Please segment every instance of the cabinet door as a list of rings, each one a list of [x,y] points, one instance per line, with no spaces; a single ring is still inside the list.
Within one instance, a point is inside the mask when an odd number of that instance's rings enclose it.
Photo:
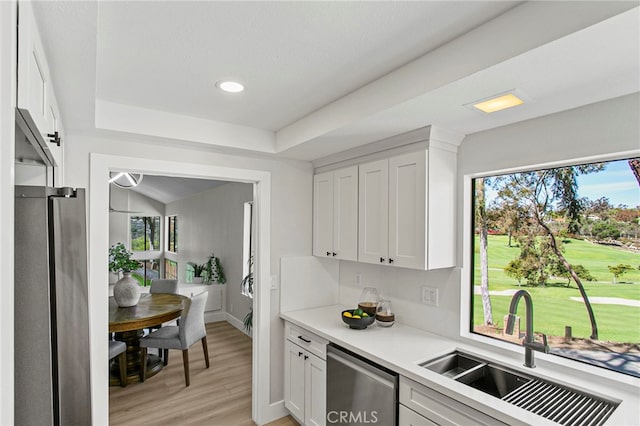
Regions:
[[[353,166],[344,169],[333,171],[333,252],[337,253],[336,258],[357,261],[358,247],[358,166]]]
[[[313,254],[316,256],[332,257],[333,251],[333,172],[318,174],[314,176],[313,201]]]
[[[321,359],[313,354],[307,353],[308,358],[306,359],[305,372],[305,425],[321,426],[325,426],[326,422],[326,361]]]
[[[285,406],[291,413],[295,417],[300,421],[305,420],[305,368],[304,351],[299,347],[288,340],[285,340],[285,396]]]
[[[426,163],[426,151],[419,151],[389,158],[389,256],[388,263],[398,266],[419,269],[425,269],[425,237]]]
[[[60,119],[59,118],[59,110],[57,106],[56,99],[53,93],[51,86],[49,86],[49,93],[47,107],[47,124],[50,129],[50,134],[57,134],[60,141],[60,146],[55,142],[53,138],[47,135],[46,142],[49,148],[49,151],[52,157],[54,173],[53,172],[54,182],[54,186],[63,186],[63,150],[62,145],[63,131]]]
[[[362,262],[377,263],[387,262],[388,251],[388,161],[387,159],[359,165],[359,235],[358,260]]]
[[[51,124],[48,119],[48,99],[50,95],[49,82],[49,73],[30,2],[20,2],[19,7],[18,46],[18,67],[17,106],[19,111],[32,131],[42,138],[39,142],[43,144],[46,140],[47,133],[51,131]]]

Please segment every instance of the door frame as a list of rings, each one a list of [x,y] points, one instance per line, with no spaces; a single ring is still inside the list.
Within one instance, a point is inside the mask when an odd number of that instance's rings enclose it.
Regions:
[[[252,420],[258,424],[267,422],[273,410],[270,403],[270,264],[270,227],[271,173],[267,171],[233,168],[220,166],[91,153],[88,190],[89,194],[88,214],[89,282],[89,302],[92,409],[93,424],[108,424],[109,419],[108,364],[108,343],[106,337],[108,333],[108,264],[107,259],[109,244],[109,214],[108,198],[110,171],[132,171],[156,175],[232,181],[253,184],[253,198],[256,221],[256,258],[255,262],[256,280],[253,303],[254,316],[252,352]]]

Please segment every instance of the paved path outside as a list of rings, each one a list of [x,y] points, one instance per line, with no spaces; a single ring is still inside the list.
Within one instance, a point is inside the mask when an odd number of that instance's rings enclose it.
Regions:
[[[622,305],[627,306],[640,307],[640,300],[627,299],[623,298],[607,297],[589,297],[590,303],[595,304],[607,304]],[[579,302],[583,302],[583,299],[580,297],[571,297],[571,301],[572,300]]]
[[[636,353],[623,353],[607,352],[587,350],[563,349],[553,348],[550,352],[555,354],[579,361],[584,361],[589,363],[635,376],[640,378],[640,354]]]

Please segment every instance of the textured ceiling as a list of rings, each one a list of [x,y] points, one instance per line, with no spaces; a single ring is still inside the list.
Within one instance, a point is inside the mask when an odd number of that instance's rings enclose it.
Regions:
[[[352,2],[99,2],[33,2],[65,128],[69,133],[127,139],[134,135],[151,142],[163,140],[292,158],[312,160],[433,123],[465,135],[640,91],[640,8],[637,1],[502,2],[498,1]],[[532,100],[525,105],[489,116],[478,115],[463,104],[514,88],[525,92]],[[242,95],[223,94],[213,87],[216,80],[236,78],[248,86]]]
[[[139,193],[164,204],[166,204],[186,198],[190,196],[216,187],[225,183],[224,181],[211,180],[150,175],[145,175],[141,183],[131,190]]]
[[[277,130],[405,64],[513,7],[515,2],[101,2],[98,13],[96,97],[109,101],[270,130]],[[246,92],[239,96],[221,93],[213,85],[221,79],[236,79],[246,84]]]

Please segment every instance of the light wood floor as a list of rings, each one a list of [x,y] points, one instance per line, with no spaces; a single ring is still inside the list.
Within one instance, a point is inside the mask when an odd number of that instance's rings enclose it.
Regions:
[[[189,351],[191,386],[185,388],[181,351],[170,351],[169,364],[161,372],[142,383],[129,385],[125,388],[111,387],[109,401],[110,425],[140,425],[144,424],[165,425],[192,425],[231,426],[254,425],[251,419],[252,344],[251,339],[225,321],[207,324],[207,336],[210,361],[210,368],[206,370],[202,348],[199,343],[192,346]],[[272,423],[273,426],[298,425],[290,416]]]

